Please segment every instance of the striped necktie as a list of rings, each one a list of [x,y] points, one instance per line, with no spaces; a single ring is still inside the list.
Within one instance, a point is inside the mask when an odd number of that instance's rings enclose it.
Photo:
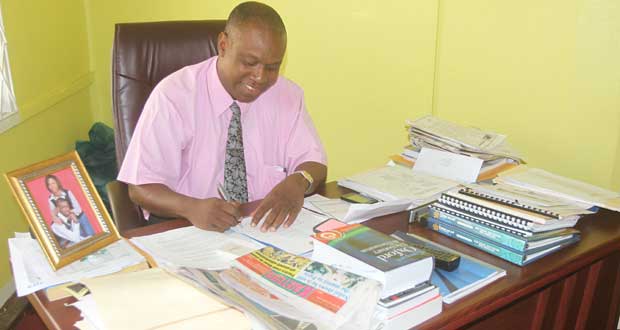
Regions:
[[[226,192],[232,200],[243,203],[248,201],[247,179],[244,155],[241,121],[240,109],[236,102],[233,102],[230,108],[233,114],[228,129],[228,138],[226,146],[226,152],[224,172],[224,188]]]

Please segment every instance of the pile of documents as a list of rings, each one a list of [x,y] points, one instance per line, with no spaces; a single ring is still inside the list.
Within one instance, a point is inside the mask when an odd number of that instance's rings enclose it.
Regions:
[[[16,233],[16,237],[8,239],[11,265],[16,286],[17,296],[23,296],[44,289],[64,283],[77,282],[82,279],[114,273],[145,262],[145,258],[137,252],[124,240],[119,240],[80,260],[74,262],[58,270],[54,271],[47,260],[38,242],[27,233]]]
[[[429,115],[413,121],[407,121],[406,125],[409,135],[410,144],[405,147],[400,157],[405,160],[400,164],[410,164],[416,161],[422,148],[430,148],[481,159],[483,160],[481,173],[509,168],[513,164],[524,163],[519,154],[506,142],[506,136],[492,132],[484,131],[474,128],[464,127]]]

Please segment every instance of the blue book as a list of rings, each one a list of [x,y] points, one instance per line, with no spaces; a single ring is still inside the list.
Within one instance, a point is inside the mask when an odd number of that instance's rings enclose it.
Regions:
[[[522,236],[508,229],[502,228],[502,225],[496,224],[489,224],[479,217],[460,212],[450,207],[436,203],[430,206],[430,216],[437,221],[468,231],[481,237],[521,253],[526,253],[543,249],[549,246],[560,244],[573,238],[574,236],[579,234],[578,230],[571,228],[567,228],[537,233],[527,237]]]
[[[408,234],[398,231],[393,236],[413,243],[426,245],[460,255],[461,259],[459,266],[456,270],[450,272],[441,269],[435,268],[431,277],[431,283],[439,288],[440,295],[442,296],[445,303],[449,304],[507,275],[505,270],[446,247],[413,234]]]
[[[526,265],[545,256],[561,249],[580,240],[580,235],[575,235],[570,239],[561,243],[539,249],[526,253],[520,253],[501,245],[483,238],[473,233],[431,218],[428,222],[428,227],[434,231],[438,232],[444,235],[458,240],[466,244],[501,258],[517,265],[522,266]]]

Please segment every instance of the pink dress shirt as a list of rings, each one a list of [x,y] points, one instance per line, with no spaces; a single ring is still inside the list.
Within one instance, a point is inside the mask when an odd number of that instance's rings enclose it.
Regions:
[[[217,185],[223,183],[225,151],[228,127],[232,114],[229,108],[233,100],[222,85],[216,70],[217,56],[197,64],[185,67],[162,80],[155,88],[146,103],[133,135],[118,176],[119,181],[134,184],[162,183],[175,192],[196,198],[218,197]],[[241,110],[244,150],[248,183],[249,200],[261,199],[300,164],[309,161],[326,164],[326,155],[311,119],[305,108],[302,88],[285,78],[279,77],[276,83],[252,103],[237,102]]]

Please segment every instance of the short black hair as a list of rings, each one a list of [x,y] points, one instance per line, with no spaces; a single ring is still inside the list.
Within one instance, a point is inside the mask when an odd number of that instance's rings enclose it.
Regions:
[[[232,10],[228,18],[225,30],[228,32],[231,26],[239,26],[249,22],[259,23],[270,29],[274,32],[278,33],[285,37],[286,37],[286,29],[282,19],[278,13],[271,7],[263,3],[252,1],[245,2],[238,5]]]

